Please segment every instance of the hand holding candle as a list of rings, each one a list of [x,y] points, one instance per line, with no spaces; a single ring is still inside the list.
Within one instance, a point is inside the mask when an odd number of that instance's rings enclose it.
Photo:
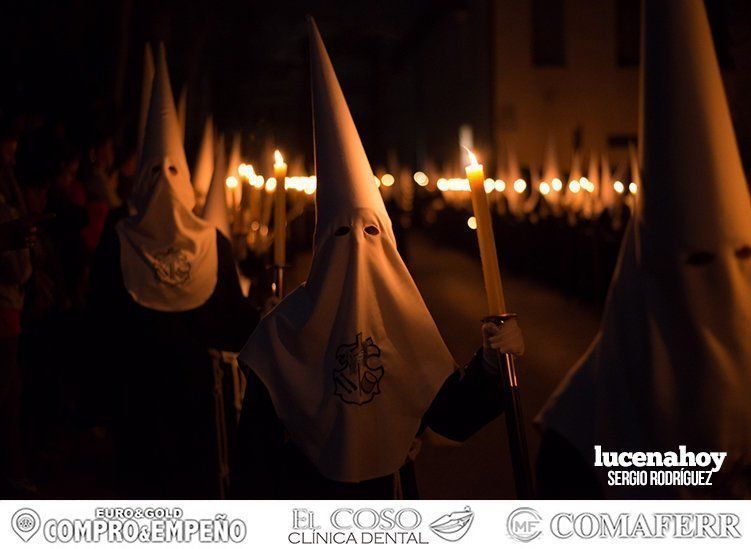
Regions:
[[[470,163],[465,169],[470,185],[471,197],[476,224],[478,241],[488,304],[488,314],[493,315],[500,315],[505,313],[505,303],[504,299],[490,211],[484,184],[485,180],[483,166],[477,162],[475,155],[467,148]]]
[[[503,323],[514,320],[515,315],[506,314],[505,306],[491,217],[485,187],[483,167],[470,150],[466,149],[471,163],[465,168],[469,181],[484,280],[485,284],[489,315],[483,322]],[[522,499],[532,498],[532,479],[516,371],[513,356],[502,353],[496,348],[496,360],[500,369],[508,394],[505,417],[517,496]]]

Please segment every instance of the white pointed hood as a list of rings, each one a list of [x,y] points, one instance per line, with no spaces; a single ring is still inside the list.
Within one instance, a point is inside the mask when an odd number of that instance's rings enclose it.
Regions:
[[[137,159],[140,163],[140,156],[142,152],[146,126],[149,110],[149,106],[154,76],[154,60],[152,48],[148,42],[144,46],[143,71],[138,125],[137,134],[137,147],[136,149]]]
[[[177,110],[178,122],[180,130],[181,143],[184,143],[185,139],[186,132],[187,116],[187,84],[185,84],[182,89],[179,97]]]
[[[581,189],[585,197],[584,211],[583,212],[585,218],[590,219],[599,216],[602,211],[602,204],[600,200],[600,186],[599,155],[591,150],[589,157],[587,176],[587,182],[591,185],[589,189]]]
[[[615,207],[617,201],[616,192],[613,185],[614,184],[610,161],[607,151],[604,151],[601,157],[601,172],[599,191],[599,196],[602,207],[609,210]]]
[[[193,172],[193,183],[197,200],[200,206],[204,203],[214,171],[214,160],[215,156],[214,145],[214,135],[213,120],[210,115],[205,122],[203,135]]]
[[[311,65],[315,135],[316,175],[319,183],[316,196],[317,234],[331,229],[332,224],[339,223],[342,215],[356,215],[359,210],[371,210],[386,226],[387,231],[391,236],[391,224],[378,188],[373,182],[374,176],[358,133],[315,23],[311,22],[310,46],[311,50]]]
[[[203,212],[203,219],[214,225],[225,237],[231,238],[230,224],[226,196],[226,188],[224,175],[226,172],[226,155],[225,150],[224,137],[220,136],[216,145],[212,162],[214,167],[213,174],[207,195]]]
[[[509,140],[506,144],[506,155],[507,159],[506,168],[506,182],[505,195],[507,200],[510,213],[518,217],[523,216],[524,200],[524,196],[515,189],[515,182],[521,178],[521,173],[515,147]]]
[[[325,477],[338,481],[357,482],[395,473],[405,462],[423,416],[446,378],[454,369],[454,362],[397,250],[390,222],[358,134],[318,31],[311,19],[310,38],[317,187],[316,205],[317,219],[314,255],[307,281],[284,299],[260,324],[239,356],[260,377],[269,391],[278,414],[293,441]]]
[[[133,188],[132,199],[136,214],[121,221],[117,226],[121,247],[121,267],[126,288],[135,301],[145,307],[161,311],[182,311],[196,308],[205,302],[213,292],[217,277],[216,229],[193,214],[195,199],[181,138],[166,63],[164,48],[160,44],[142,153],[136,182]]]
[[[543,424],[570,440],[590,464],[594,443],[610,450],[675,450],[680,443],[692,450],[729,452],[722,470],[712,478],[716,487],[734,467],[748,467],[751,463],[751,402],[748,397],[751,381],[751,203],[741,166],[703,0],[649,0],[645,1],[642,59],[641,125],[642,177],[635,216],[625,238],[618,266],[612,282],[600,332],[589,351],[548,403],[540,418]],[[635,491],[603,485],[608,495],[636,497]]]
[[[550,189],[548,193],[545,197],[545,201],[550,204],[554,214],[559,211],[558,205],[561,200],[561,196],[564,183],[559,165],[555,136],[551,131],[548,137],[546,145],[543,163],[543,171],[542,175],[543,181],[547,183]]]

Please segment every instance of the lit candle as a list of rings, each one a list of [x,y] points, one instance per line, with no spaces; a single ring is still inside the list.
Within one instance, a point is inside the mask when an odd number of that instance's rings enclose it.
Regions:
[[[286,262],[286,252],[285,248],[286,230],[286,202],[285,187],[287,167],[279,150],[275,150],[274,155],[274,174],[276,181],[276,186],[274,198],[274,263],[277,273],[277,292],[282,296],[281,272]]]
[[[231,222],[234,224],[237,211],[237,199],[236,190],[238,187],[238,182],[237,178],[233,176],[226,177],[225,183],[230,195],[231,217]]]
[[[505,313],[505,306],[491,217],[484,183],[485,179],[483,166],[477,162],[475,155],[467,148],[470,163],[466,168],[466,173],[469,181],[477,235],[480,252],[482,267],[488,305],[488,311],[490,315],[501,315]]]
[[[262,177],[256,174],[252,165],[248,165],[247,169],[250,194],[250,216],[251,230],[254,231],[259,227],[254,228],[252,227],[253,223],[259,222],[261,209]]]

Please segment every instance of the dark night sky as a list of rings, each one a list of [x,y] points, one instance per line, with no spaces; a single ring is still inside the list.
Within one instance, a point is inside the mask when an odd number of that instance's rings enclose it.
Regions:
[[[334,2],[290,0],[265,1],[205,0],[190,1],[167,0],[145,1],[26,0],[22,2],[4,2],[0,19],[0,69],[4,76],[0,100],[2,111],[37,110],[54,117],[77,121],[68,125],[84,134],[92,126],[124,127],[133,121],[139,95],[142,50],[145,39],[165,41],[176,95],[187,81],[189,88],[188,152],[196,146],[202,118],[211,111],[222,130],[243,129],[249,151],[257,147],[263,139],[272,138],[310,156],[310,115],[305,14],[315,15],[372,160],[376,164],[385,162],[387,148],[401,139],[403,149],[413,143],[416,124],[413,72],[427,69],[409,66],[411,55],[430,34],[431,29],[448,28],[487,0],[391,0]],[[708,5],[721,58],[731,69],[738,64],[728,52],[734,51],[732,37],[749,35],[748,18],[738,20],[737,11],[748,12],[742,0],[709,0]],[[746,52],[741,52],[741,66],[749,65]],[[446,138],[455,140],[454,130]]]
[[[0,68],[7,77],[0,95],[0,107],[8,111],[30,109],[66,119],[93,119],[97,125],[110,125],[132,119],[139,97],[142,50],[145,39],[165,41],[175,94],[187,82],[189,86],[189,149],[197,137],[202,116],[211,110],[220,127],[228,131],[236,128],[260,136],[276,137],[295,148],[308,149],[310,118],[305,14],[315,15],[353,108],[366,135],[376,109],[373,90],[385,80],[408,31],[430,4],[432,12],[464,2],[381,0],[377,2],[311,2],[283,0],[272,2],[203,0],[184,2],[175,0],[91,2],[79,0],[33,0],[6,4],[2,11]],[[114,115],[118,78],[123,80],[119,117]]]

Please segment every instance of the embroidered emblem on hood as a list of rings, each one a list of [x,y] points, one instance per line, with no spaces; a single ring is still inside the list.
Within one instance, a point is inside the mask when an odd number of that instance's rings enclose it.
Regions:
[[[156,279],[160,282],[167,285],[177,287],[182,285],[189,281],[190,277],[191,265],[185,253],[178,249],[174,248],[169,248],[153,255],[145,254],[151,263],[154,270]]]
[[[362,333],[358,333],[353,343],[340,345],[336,352],[336,358],[338,365],[333,372],[335,393],[346,403],[361,405],[371,402],[380,391],[380,382],[384,374],[384,368],[380,361],[381,350],[374,342],[371,336],[364,340]]]

